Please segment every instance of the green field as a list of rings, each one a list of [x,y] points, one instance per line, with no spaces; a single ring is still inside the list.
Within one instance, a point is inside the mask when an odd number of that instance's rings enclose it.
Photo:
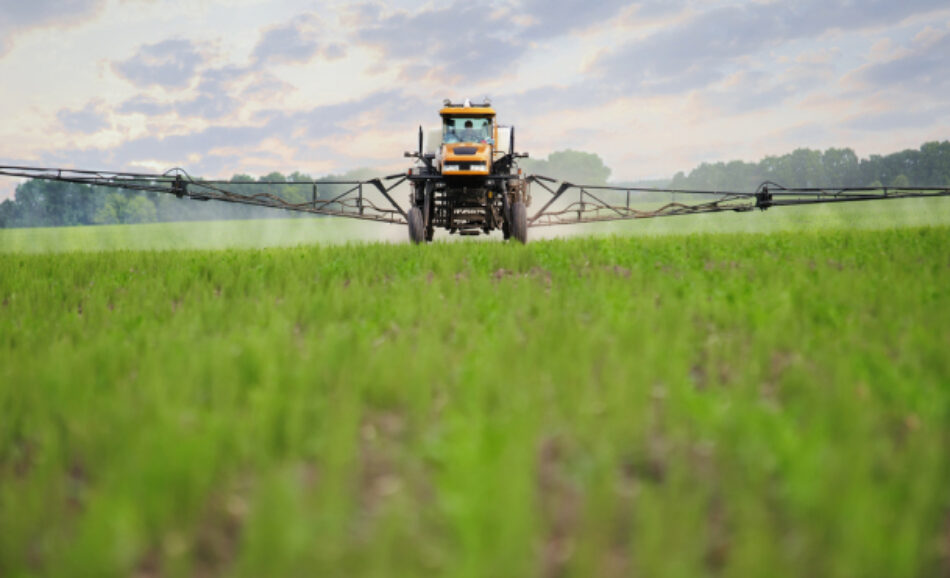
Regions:
[[[328,219],[281,221],[297,228],[265,237],[275,222],[204,223],[0,232],[0,576],[862,576],[936,576],[950,571],[950,201],[879,203],[834,212],[798,209],[608,226],[615,235],[529,243],[312,244],[354,231]]]

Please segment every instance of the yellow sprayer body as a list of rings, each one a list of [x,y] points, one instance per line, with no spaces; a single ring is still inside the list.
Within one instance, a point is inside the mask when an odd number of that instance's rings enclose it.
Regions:
[[[444,176],[483,176],[491,174],[493,154],[496,149],[497,131],[494,108],[485,106],[448,106],[439,111],[443,120],[442,133],[442,143],[436,158],[436,162]]]

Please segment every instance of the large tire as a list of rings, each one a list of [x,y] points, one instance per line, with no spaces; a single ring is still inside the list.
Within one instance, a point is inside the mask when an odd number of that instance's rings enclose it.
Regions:
[[[510,220],[509,229],[511,238],[515,239],[523,244],[527,244],[527,219],[526,206],[519,201],[512,204],[510,211]]]
[[[410,208],[407,216],[410,241],[414,244],[420,244],[425,242],[425,226],[422,211],[418,206]]]

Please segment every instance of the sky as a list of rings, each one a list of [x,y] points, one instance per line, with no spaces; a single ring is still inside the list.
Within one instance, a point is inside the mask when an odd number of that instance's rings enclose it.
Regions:
[[[178,166],[205,178],[301,171],[316,176],[367,167],[398,171],[408,166],[402,152],[416,147],[418,125],[436,126],[442,100],[491,97],[502,124],[517,126],[518,148],[538,157],[567,148],[598,153],[612,170],[611,181],[663,178],[705,162],[758,159],[800,148],[852,147],[859,155],[885,154],[950,137],[950,4],[943,0],[865,0],[729,1],[645,0],[637,2],[558,0],[408,2],[267,0],[0,0],[0,164],[159,172]]]

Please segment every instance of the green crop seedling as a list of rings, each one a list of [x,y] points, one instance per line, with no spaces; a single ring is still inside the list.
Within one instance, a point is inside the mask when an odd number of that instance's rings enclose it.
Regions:
[[[796,230],[795,209],[768,234],[722,234],[711,219],[686,236],[649,228],[647,234],[540,241],[527,246],[484,243],[318,245],[259,249],[98,251],[93,237],[123,228],[0,232],[0,576],[368,575],[407,576],[933,576],[947,567],[950,418],[950,229],[947,225],[890,227],[866,213],[876,230],[847,230],[817,216]],[[27,253],[23,234],[41,243],[43,253]],[[194,231],[195,247],[213,242],[193,223]],[[60,252],[85,235],[85,250]],[[277,245],[310,241],[304,232]]]

